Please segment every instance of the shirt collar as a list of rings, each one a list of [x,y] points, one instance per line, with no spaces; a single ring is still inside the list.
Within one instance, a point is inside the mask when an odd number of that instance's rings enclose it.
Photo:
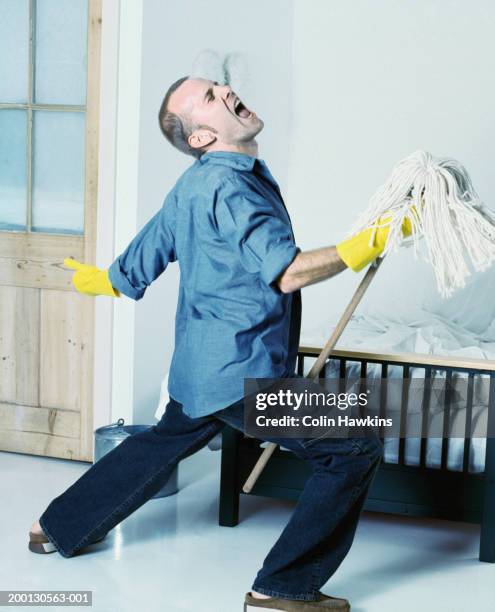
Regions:
[[[206,152],[201,156],[199,160],[202,164],[207,163],[211,163],[229,166],[239,170],[252,171],[257,158],[243,153],[222,151]]]
[[[206,152],[199,159],[200,164],[210,163],[228,166],[238,170],[253,172],[253,170],[269,181],[277,190],[280,196],[279,186],[269,170],[266,164],[263,160],[243,153],[222,151]]]

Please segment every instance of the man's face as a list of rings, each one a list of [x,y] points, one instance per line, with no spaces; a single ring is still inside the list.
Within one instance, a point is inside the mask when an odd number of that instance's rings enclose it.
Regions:
[[[186,118],[198,127],[193,133],[189,140],[191,147],[202,147],[214,143],[217,150],[221,150],[222,145],[234,146],[253,140],[263,127],[263,121],[253,112],[245,107],[241,101],[228,85],[222,85],[206,79],[186,79],[172,95],[168,107],[170,111]]]

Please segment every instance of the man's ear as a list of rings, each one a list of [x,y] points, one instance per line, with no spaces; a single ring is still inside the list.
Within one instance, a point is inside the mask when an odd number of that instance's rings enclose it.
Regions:
[[[199,148],[204,148],[216,141],[216,137],[214,132],[208,129],[197,129],[189,136],[188,141],[189,145],[194,149]]]

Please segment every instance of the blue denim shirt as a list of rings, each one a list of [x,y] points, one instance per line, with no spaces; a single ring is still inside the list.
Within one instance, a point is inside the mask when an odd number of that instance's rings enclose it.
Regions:
[[[244,154],[227,152],[206,153],[184,172],[166,198],[163,206],[142,229],[109,268],[109,276],[112,286],[128,297],[138,300],[142,298],[146,289],[165,269],[169,262],[178,261],[180,269],[180,284],[176,316],[175,345],[169,376],[168,394],[183,405],[185,413],[192,417],[204,416],[226,407],[243,397],[244,378],[272,378],[290,375],[294,370],[299,341],[301,309],[300,291],[284,295],[273,282],[292,261],[298,251],[295,245],[290,219],[277,184],[263,161]]]

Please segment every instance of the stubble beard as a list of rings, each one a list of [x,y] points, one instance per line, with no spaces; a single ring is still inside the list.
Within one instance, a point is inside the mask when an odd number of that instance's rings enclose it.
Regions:
[[[248,142],[255,139],[257,135],[261,132],[264,126],[264,122],[259,118],[257,117],[255,122],[242,136],[239,141],[242,142]]]

